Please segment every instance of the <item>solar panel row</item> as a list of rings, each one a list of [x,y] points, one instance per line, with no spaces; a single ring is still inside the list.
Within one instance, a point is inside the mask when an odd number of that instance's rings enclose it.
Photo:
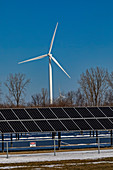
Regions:
[[[107,107],[87,107],[81,108],[45,108],[15,109],[0,109],[0,130],[2,133],[23,132],[46,132],[65,131],[69,131],[90,130],[98,130],[113,129],[113,108]]]

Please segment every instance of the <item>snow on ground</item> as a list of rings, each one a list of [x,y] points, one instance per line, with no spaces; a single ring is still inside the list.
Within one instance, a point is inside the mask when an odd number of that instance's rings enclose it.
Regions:
[[[49,161],[53,161],[64,160],[81,159],[81,160],[86,159],[95,159],[109,157],[113,157],[113,150],[101,150],[100,154],[99,155],[97,150],[90,151],[92,150],[88,151],[78,151],[62,152],[56,152],[56,156],[54,156],[54,153],[45,153],[29,154],[22,154],[10,155],[9,153],[9,157],[7,160],[6,155],[0,155],[0,163],[17,163],[28,162],[32,162]]]

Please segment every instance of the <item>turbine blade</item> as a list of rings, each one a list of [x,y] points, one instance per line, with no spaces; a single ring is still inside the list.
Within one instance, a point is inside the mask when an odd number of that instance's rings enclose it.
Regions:
[[[51,58],[61,69],[69,78],[71,78],[62,67],[52,55]]]
[[[17,63],[19,64],[31,61],[37,60],[45,57],[49,55],[46,54],[44,55],[43,55],[30,59]]]
[[[49,55],[51,52],[52,48],[54,39],[56,32],[58,24],[58,22],[57,22],[55,30],[52,38],[49,50]]]

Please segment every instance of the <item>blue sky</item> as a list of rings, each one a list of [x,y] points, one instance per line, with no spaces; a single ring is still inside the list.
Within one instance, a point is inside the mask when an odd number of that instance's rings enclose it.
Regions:
[[[48,58],[43,59],[28,63],[19,65],[17,63],[20,61],[34,57],[48,52],[52,36],[57,22],[59,23],[52,51],[53,56],[54,56],[68,73],[72,77],[70,79],[57,67],[55,63],[52,63],[53,69],[53,81],[54,97],[58,96],[59,92],[59,88],[66,93],[71,90],[77,90],[78,86],[78,82],[81,73],[85,71],[87,68],[94,67],[98,66],[103,68],[107,68],[109,72],[113,71],[113,1],[111,0],[51,0],[10,0],[0,0],[0,80],[2,83],[3,99],[8,90],[4,87],[4,83],[10,73],[22,73],[26,74],[26,77],[31,79],[31,83],[27,89],[27,93],[26,100],[31,101],[31,95],[41,92],[41,88],[48,88]]]

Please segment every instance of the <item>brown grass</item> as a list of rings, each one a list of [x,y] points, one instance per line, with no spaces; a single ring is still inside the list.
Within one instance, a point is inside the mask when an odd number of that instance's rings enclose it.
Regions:
[[[102,158],[104,159],[91,160],[87,159],[89,160],[69,160],[57,161],[53,161],[37,162],[20,163],[12,163],[4,164],[0,164],[0,169],[2,169],[4,167],[8,167],[21,166],[20,168],[18,167],[17,169],[16,167],[12,170],[20,169],[23,170],[30,170],[40,168],[42,170],[54,170],[59,169],[72,170],[76,169],[74,170],[104,170],[104,169],[108,170],[112,170],[113,168],[113,158]],[[92,164],[95,162],[96,162],[96,164]],[[110,161],[111,163],[108,162]]]

